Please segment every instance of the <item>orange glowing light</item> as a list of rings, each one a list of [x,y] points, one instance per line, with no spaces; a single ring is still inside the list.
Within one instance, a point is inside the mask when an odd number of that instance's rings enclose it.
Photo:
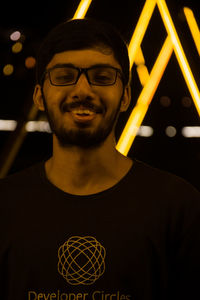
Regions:
[[[21,42],[16,42],[12,47],[12,52],[14,53],[18,53],[22,51],[23,46]]]
[[[161,50],[151,72],[147,82],[144,87],[132,112],[124,129],[116,147],[116,149],[124,155],[127,155],[130,149],[135,138],[139,128],[147,112],[150,103],[154,95],[156,90],[165,70],[173,51],[173,46],[170,37],[167,37]]]
[[[196,20],[193,12],[190,8],[184,7],[183,11],[184,11],[185,16],[189,27],[192,35],[198,52],[200,57],[200,31]]]
[[[25,61],[25,66],[29,69],[34,68],[36,64],[36,59],[35,58],[31,56],[32,57],[27,57]]]
[[[195,80],[186,57],[182,46],[177,33],[171,17],[167,6],[164,0],[157,0],[158,7],[160,11],[161,15],[167,31],[172,41],[175,54],[180,67],[189,90],[199,115],[200,115],[200,93],[199,91]]]
[[[141,14],[135,29],[129,44],[129,49],[128,47],[130,62],[130,68],[132,68],[134,62],[140,46],[146,31],[152,15],[155,8],[156,2],[155,0],[147,0],[145,3],[144,7]]]
[[[92,1],[93,0],[81,0],[77,9],[73,17],[73,19],[79,19],[84,18],[87,12]]]
[[[9,64],[5,65],[3,69],[3,73],[5,76],[9,76],[13,73],[14,69],[14,68],[12,64]]]
[[[137,69],[141,83],[143,79],[144,87],[124,129],[116,147],[116,149],[126,156],[133,142],[150,104],[170,58],[173,51],[174,50],[180,67],[197,110],[200,116],[200,94],[190,67],[179,39],[168,9],[165,0],[147,0],[135,29],[129,45],[129,53],[131,64],[131,68],[135,61],[142,65]],[[145,70],[144,65],[143,58],[141,55],[141,51],[140,46],[152,15],[155,8],[156,2],[168,34],[167,38],[152,70],[150,76],[148,76],[148,70]],[[146,72],[146,75],[141,75],[141,70]]]

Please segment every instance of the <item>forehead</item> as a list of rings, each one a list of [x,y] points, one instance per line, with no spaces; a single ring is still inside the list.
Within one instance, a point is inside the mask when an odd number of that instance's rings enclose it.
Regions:
[[[77,67],[83,68],[87,68],[93,65],[98,64],[109,64],[114,67],[120,68],[121,70],[121,67],[115,58],[112,51],[101,51],[97,49],[85,49],[83,50],[74,50],[66,51],[55,54],[47,66],[47,68],[50,68],[57,64],[63,64],[68,63],[72,64]]]

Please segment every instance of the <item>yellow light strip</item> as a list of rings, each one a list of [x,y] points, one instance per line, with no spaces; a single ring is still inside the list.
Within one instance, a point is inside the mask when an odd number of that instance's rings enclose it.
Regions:
[[[148,80],[149,76],[149,73],[147,68],[145,64],[145,60],[141,47],[139,47],[138,51],[135,58],[135,63],[137,67],[136,68],[139,78],[140,81],[142,86],[144,86]]]
[[[192,10],[190,8],[184,7],[183,10],[189,27],[192,35],[198,52],[200,57],[200,32],[199,28]]]
[[[135,61],[134,61],[136,65],[138,65],[145,64],[145,60],[141,47],[139,47],[135,57]]]
[[[80,19],[84,18],[87,12],[92,1],[93,0],[81,0],[77,9],[72,19]]]
[[[147,67],[143,64],[141,64],[137,66],[137,71],[139,78],[140,81],[142,86],[144,86],[148,80],[149,78],[149,73]]]
[[[148,81],[144,87],[138,99],[137,103],[132,112],[124,129],[116,147],[116,149],[124,155],[127,155],[129,151],[136,136],[138,130],[143,120],[148,109],[150,103],[155,93],[159,83],[162,77],[173,51],[173,45],[170,37],[168,36],[165,41],[151,72]]]
[[[154,0],[147,0],[145,3],[145,4],[139,19],[133,34],[131,40],[129,44],[129,49],[128,47],[130,62],[130,69],[131,69],[135,60],[137,53],[142,41],[148,25],[154,10],[156,3],[156,1]]]
[[[188,62],[181,44],[179,38],[172,20],[167,6],[165,0],[157,0],[157,4],[167,31],[172,40],[173,45],[176,56],[184,77],[189,90],[199,115],[200,115],[200,94],[198,88],[191,70]]]

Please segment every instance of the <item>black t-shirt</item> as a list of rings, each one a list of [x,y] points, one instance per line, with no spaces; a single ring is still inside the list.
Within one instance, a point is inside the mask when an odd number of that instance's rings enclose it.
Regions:
[[[0,181],[0,300],[148,300],[185,299],[189,300],[200,299],[200,197],[199,192],[184,180],[135,160],[131,169],[121,181],[111,188],[99,193],[87,196],[80,196],[72,195],[62,191],[49,182],[45,173],[43,162]]]

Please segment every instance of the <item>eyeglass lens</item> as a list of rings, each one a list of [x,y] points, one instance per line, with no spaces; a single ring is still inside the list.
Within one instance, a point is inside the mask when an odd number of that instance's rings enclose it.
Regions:
[[[89,83],[96,85],[109,85],[114,84],[116,80],[117,70],[113,68],[109,67],[98,67],[94,68],[88,69],[84,72],[87,72],[87,76],[89,80]],[[78,78],[81,72],[77,69],[72,67],[58,67],[51,70],[50,71],[50,79],[52,84],[57,85],[71,85],[76,83]]]

